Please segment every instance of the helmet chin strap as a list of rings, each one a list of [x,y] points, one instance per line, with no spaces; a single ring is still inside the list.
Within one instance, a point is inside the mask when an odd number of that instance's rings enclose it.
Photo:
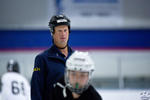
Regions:
[[[54,39],[52,39],[52,43],[59,49],[65,49],[68,45],[68,41],[67,43],[64,47],[60,47],[58,46],[54,43]]]
[[[64,49],[69,45],[67,44],[63,47],[58,47],[57,45],[55,46],[59,49]]]

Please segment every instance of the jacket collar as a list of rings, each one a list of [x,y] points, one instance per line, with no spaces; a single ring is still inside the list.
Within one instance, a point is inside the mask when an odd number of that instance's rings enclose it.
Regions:
[[[60,58],[67,58],[71,55],[73,51],[69,45],[68,48],[68,55],[69,56],[65,57],[64,53],[63,55],[60,50],[54,45],[52,45],[51,48],[48,49],[48,57],[51,57],[58,58],[56,57]]]

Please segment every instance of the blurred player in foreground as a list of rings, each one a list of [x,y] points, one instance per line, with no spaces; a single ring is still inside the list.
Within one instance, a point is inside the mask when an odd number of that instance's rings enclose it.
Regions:
[[[5,73],[2,77],[1,82],[2,86],[1,99],[4,100],[30,100],[30,86],[28,82],[20,73],[19,66],[17,62],[13,60],[11,60],[8,62],[7,69],[7,73]]]
[[[92,60],[89,56],[87,52],[83,52],[75,51],[68,59],[66,62],[66,69],[65,76],[58,82],[54,85],[54,87],[53,100],[102,100],[101,96],[99,94],[90,83],[91,77],[94,70],[94,65]]]

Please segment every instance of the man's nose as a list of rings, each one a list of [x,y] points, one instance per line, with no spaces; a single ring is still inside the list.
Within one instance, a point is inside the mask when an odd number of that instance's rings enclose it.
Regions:
[[[62,31],[62,35],[66,35],[66,32],[64,31]]]

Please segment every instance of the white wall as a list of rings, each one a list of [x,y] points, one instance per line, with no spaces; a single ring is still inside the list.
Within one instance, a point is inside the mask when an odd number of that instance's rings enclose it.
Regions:
[[[9,0],[0,0],[0,29],[48,29],[48,27],[47,27],[49,19],[56,11],[55,12],[54,0]],[[72,27],[74,28],[78,26],[78,28],[82,27],[84,28],[89,27],[95,28],[105,28],[103,27],[110,28],[112,27],[117,28],[150,28],[150,15],[149,10],[150,12],[150,5],[149,7],[150,1],[150,0],[120,0],[122,3],[121,9],[122,13],[122,23],[116,23],[116,22],[121,19],[116,18],[112,18],[115,20],[113,22],[111,19],[107,19],[108,20],[109,21],[102,21],[106,19],[97,19],[95,20],[95,17],[94,17],[89,20],[88,19],[90,18],[87,18],[85,22],[89,24],[87,24],[84,24],[84,18],[80,21],[78,17],[77,19],[71,18],[72,22]],[[91,20],[96,21],[93,24]]]
[[[150,51],[132,51],[134,50],[128,51],[117,51],[101,50],[98,50],[94,51],[89,51],[89,52],[95,63],[96,69],[94,73],[94,77],[103,78],[114,78],[118,77],[118,67],[121,67],[122,69],[122,75],[125,77],[150,77]],[[7,51],[3,51],[5,52],[0,52],[0,67],[1,65],[0,75],[1,75],[6,72],[6,65],[8,60],[11,59],[15,59],[19,62],[21,69],[21,73],[27,77],[29,80],[31,77],[34,65],[34,60],[36,55],[42,51],[17,51],[13,52]],[[119,64],[119,59],[121,59],[121,66],[117,64]]]
[[[0,28],[3,29],[25,29],[41,29],[46,28],[48,27],[48,23],[49,19],[55,11],[54,8],[54,4],[53,0],[10,0],[1,0],[0,3]]]
[[[122,71],[122,75],[125,77],[150,77],[150,51],[138,51],[134,50],[128,51],[124,50],[120,51],[118,50],[110,51],[105,50],[103,51],[92,51],[90,52],[93,59],[94,59],[96,66],[95,77],[117,77],[118,75],[118,71],[121,71],[117,69],[119,68],[117,67],[121,67]]]
[[[150,29],[150,23],[149,25],[150,21],[150,15],[149,10],[150,12],[150,5],[149,7],[150,1],[150,0],[141,0],[143,1],[139,0],[122,0],[123,2],[123,14],[122,12],[124,19],[124,23],[125,27],[130,28],[134,28],[132,27],[138,28],[142,28],[140,27],[144,28],[149,27]]]

